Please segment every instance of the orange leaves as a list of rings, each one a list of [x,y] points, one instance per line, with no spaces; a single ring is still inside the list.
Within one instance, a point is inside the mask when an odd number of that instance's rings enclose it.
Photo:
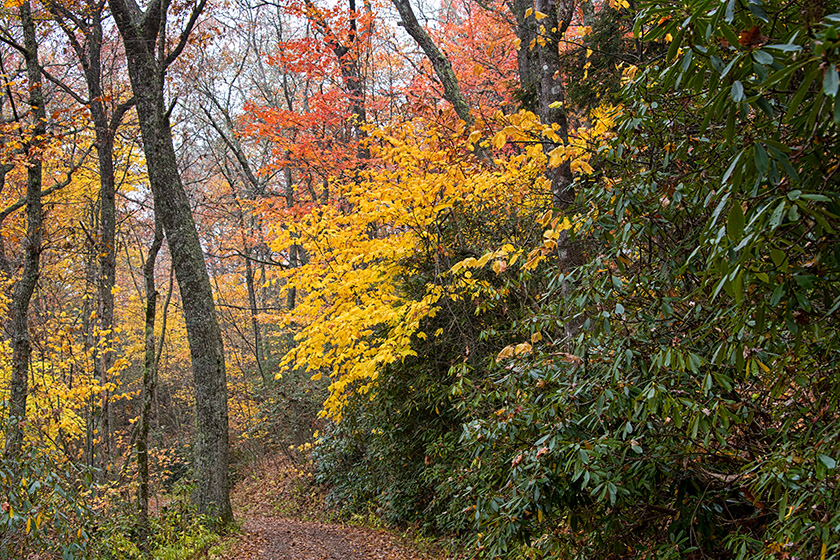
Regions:
[[[754,26],[754,27],[740,31],[738,39],[739,44],[749,49],[755,48],[763,44],[767,41],[767,37],[761,34],[761,30],[759,25]]]

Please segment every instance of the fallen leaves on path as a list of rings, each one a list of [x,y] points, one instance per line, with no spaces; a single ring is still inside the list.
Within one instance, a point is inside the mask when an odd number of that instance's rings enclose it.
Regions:
[[[386,531],[311,520],[317,513],[310,495],[302,495],[295,484],[299,473],[283,461],[263,461],[255,470],[253,475],[238,485],[232,494],[236,519],[242,522],[241,536],[233,547],[217,560],[435,560],[434,556],[415,550],[403,539]],[[288,515],[279,515],[278,510]]]
[[[242,528],[242,545],[225,557],[230,559],[251,560],[426,560],[432,558],[411,549],[388,532],[343,525],[331,524],[314,521],[303,521],[276,517],[250,516],[245,518]]]

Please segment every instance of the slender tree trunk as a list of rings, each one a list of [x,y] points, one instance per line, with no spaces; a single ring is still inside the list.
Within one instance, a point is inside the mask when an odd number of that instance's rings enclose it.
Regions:
[[[357,51],[358,37],[355,14],[356,10],[355,0],[349,0],[350,15],[348,39],[346,43],[340,41],[336,33],[328,24],[319,8],[315,6],[313,0],[305,0],[308,18],[321,32],[338,61],[344,86],[350,98],[351,123],[354,139],[360,141],[367,137],[363,126],[367,123],[366,113],[364,83]],[[370,155],[369,150],[360,144],[357,155],[360,160],[369,159]]]
[[[142,404],[136,446],[139,482],[138,487],[138,547],[144,552],[148,552],[148,541],[150,532],[149,521],[149,486],[148,449],[149,415],[154,396],[157,374],[155,334],[156,308],[158,294],[155,284],[155,266],[157,257],[163,241],[163,230],[160,220],[155,217],[155,236],[144,265],[144,277],[146,300],[145,323],[145,346],[142,397]]]
[[[97,313],[99,334],[94,349],[94,375],[99,382],[105,384],[110,382],[109,376],[116,357],[114,346],[114,294],[116,263],[116,207],[115,203],[116,185],[114,167],[114,136],[126,111],[133,105],[133,100],[117,105],[109,120],[102,84],[102,63],[101,58],[103,39],[102,19],[105,3],[99,0],[87,0],[84,8],[86,17],[78,18],[68,7],[56,2],[51,2],[47,5],[55,20],[63,30],[82,67],[88,93],[87,103],[94,127],[100,182],[100,188],[97,236],[95,242],[99,268],[97,289],[98,297]],[[110,406],[110,391],[104,390],[100,406],[103,464],[106,469],[115,452],[112,448],[113,412]],[[83,43],[79,41],[79,35],[84,38]]]
[[[474,119],[470,113],[470,109],[463,95],[459,84],[450,62],[419,23],[410,4],[410,0],[392,0],[400,15],[402,25],[420,47],[431,62],[438,77],[444,89],[443,97],[452,104],[457,115],[470,127],[474,124]]]
[[[292,208],[295,204],[292,171],[291,165],[287,165],[284,170],[285,186],[285,195],[287,208]],[[294,243],[289,249],[289,266],[293,268],[299,266],[300,245]],[[287,292],[287,308],[290,310],[294,309],[296,302],[296,286],[292,285]],[[288,160],[288,151],[287,158]]]
[[[102,410],[93,394],[89,399],[86,413],[85,450],[85,464],[94,470],[97,466],[97,461],[99,457],[97,453],[96,434],[100,432],[100,423]],[[101,383],[101,373],[98,367],[96,326],[98,313],[94,312],[96,301],[92,298],[84,298],[82,306],[82,320],[85,351],[90,353],[93,358],[94,379]],[[87,242],[86,249],[85,278],[85,293],[90,293],[97,284],[97,274],[96,267],[98,251],[96,240],[89,235],[89,230],[85,228]],[[87,220],[91,228],[96,228],[96,205],[92,203],[88,209],[89,215]]]
[[[143,13],[131,0],[110,0],[110,5],[125,47],[151,187],[154,196],[156,212],[163,225],[181,294],[194,374],[196,418],[195,462],[198,487],[196,496],[200,512],[224,523],[233,520],[229,496],[227,391],[223,345],[202,248],[185,190],[179,173],[163,91],[166,66],[177,53],[166,55],[164,51],[166,42],[161,30],[165,29],[167,3],[152,1]],[[203,5],[202,1],[194,10],[190,20],[193,24]],[[179,44],[186,44],[187,29]]]
[[[262,350],[262,341],[261,330],[257,315],[257,304],[252,257],[253,249],[246,246],[245,253],[245,261],[246,285],[248,296],[254,340],[254,353],[258,371],[264,387],[267,381],[264,369]]]
[[[46,132],[46,115],[37,45],[35,26],[28,0],[20,6],[19,15],[23,30],[26,69],[28,82],[30,109],[33,123],[31,132],[33,141],[26,143],[27,157],[26,215],[27,219],[26,234],[22,241],[23,257],[23,270],[21,278],[15,285],[9,310],[12,345],[12,369],[9,388],[9,419],[5,449],[6,458],[13,464],[22,451],[28,389],[28,379],[31,356],[31,346],[28,315],[29,305],[39,277],[42,228],[42,164],[37,150],[38,144],[37,138],[43,138]]]
[[[254,341],[254,353],[256,365],[264,387],[267,381],[265,370],[261,327],[259,323],[253,257],[255,250],[248,239],[243,239],[243,251],[245,263],[245,276]],[[264,186],[253,171],[244,150],[234,134],[228,134],[219,123],[217,123],[208,109],[202,108],[211,126],[217,132],[224,143],[233,154],[239,166],[240,173],[244,176],[247,196],[251,201],[255,201],[260,196],[265,195]],[[206,96],[220,111],[224,118],[227,130],[234,131],[234,125],[227,110],[216,99],[213,92],[208,92]],[[252,213],[249,217],[241,208],[238,214],[240,225],[244,231],[247,221],[247,226],[252,234],[257,228],[257,219]],[[236,181],[233,174],[226,175],[234,194],[238,198],[235,187]]]
[[[2,235],[0,237],[0,271],[8,277],[12,277],[12,268],[6,253],[5,240]],[[5,188],[6,182],[6,176],[14,169],[14,165],[13,164],[0,164],[0,193],[2,193]],[[0,215],[0,226],[1,226],[8,214]],[[0,115],[3,115],[2,107],[3,109],[2,97],[0,97]]]

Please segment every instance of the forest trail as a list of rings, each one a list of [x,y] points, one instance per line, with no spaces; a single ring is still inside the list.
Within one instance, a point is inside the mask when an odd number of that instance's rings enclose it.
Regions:
[[[396,537],[384,531],[313,521],[305,521],[286,518],[250,515],[244,517],[242,529],[244,542],[248,544],[248,555],[237,557],[249,560],[426,560],[432,558],[412,550]]]
[[[307,494],[295,468],[278,458],[263,461],[255,465],[253,474],[237,485],[232,493],[235,517],[241,524],[241,532],[233,547],[217,560],[439,560],[436,556],[416,550],[404,539],[383,530],[312,520],[324,516],[317,496]]]

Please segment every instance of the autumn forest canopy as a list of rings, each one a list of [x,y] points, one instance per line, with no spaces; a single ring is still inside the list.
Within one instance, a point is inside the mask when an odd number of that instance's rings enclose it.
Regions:
[[[0,404],[0,558],[187,558],[232,525],[230,489],[269,455],[292,464],[338,516],[361,515],[456,543],[452,557],[514,560],[559,558],[840,558],[840,4],[830,0],[446,0],[440,4],[392,0],[7,0],[0,7]]]

